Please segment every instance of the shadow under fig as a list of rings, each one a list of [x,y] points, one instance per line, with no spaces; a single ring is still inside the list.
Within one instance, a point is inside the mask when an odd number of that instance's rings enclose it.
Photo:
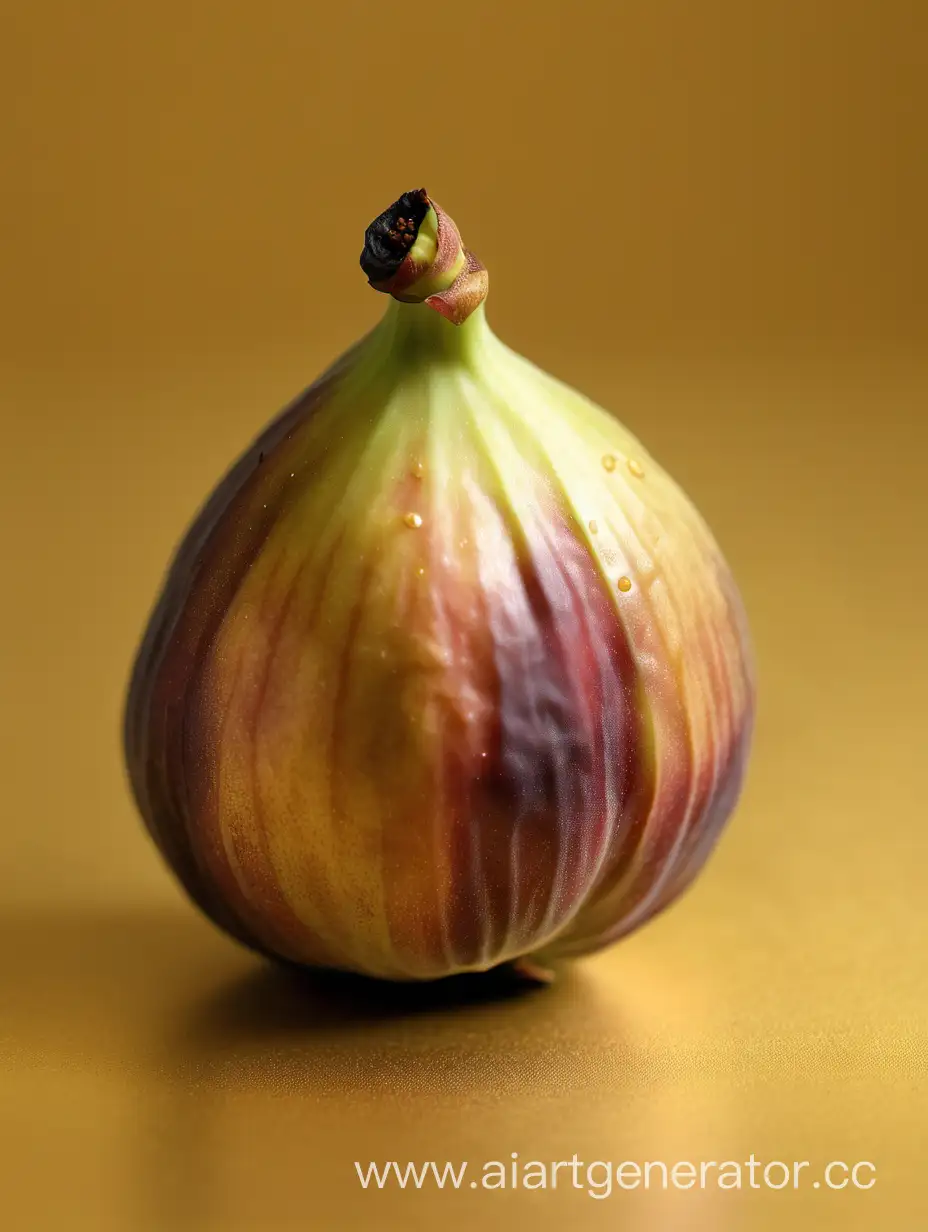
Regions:
[[[346,974],[302,969],[253,958],[247,968],[191,1001],[162,1046],[162,1066],[169,1083],[159,1115],[164,1132],[152,1138],[153,1152],[145,1162],[145,1176],[159,1178],[149,1191],[148,1204],[164,1225],[197,1232],[222,1210],[229,1169],[220,1144],[231,1123],[260,1125],[267,1136],[282,1141],[260,1165],[279,1182],[265,1187],[264,1219],[267,1227],[286,1226],[302,1195],[317,1186],[348,1199],[355,1197],[350,1160],[361,1147],[366,1127],[395,1122],[398,1094],[414,1120],[428,1121],[438,1107],[491,1103],[548,1085],[563,1091],[566,1075],[555,1066],[545,1068],[546,1079],[539,1084],[536,1055],[525,1040],[542,1037],[546,1017],[564,1041],[566,1012],[580,1013],[581,985],[570,972],[548,987],[529,986],[507,967],[425,983],[389,983]],[[297,1153],[307,1174],[282,1161],[290,1148],[280,1124],[299,1124]],[[381,1153],[392,1139],[385,1130],[372,1130]]]
[[[572,969],[560,969],[553,985],[531,985],[507,967],[423,983],[391,983],[335,972],[304,970],[255,959],[255,966],[190,1004],[163,1056],[168,1070],[178,1081],[224,1089],[261,1091],[280,1084],[321,1097],[339,1097],[354,1092],[375,1100],[398,1089],[436,1096],[453,1089],[478,1098],[531,1081],[535,1055],[524,1047],[526,1037],[540,1038],[548,1022],[561,1049],[572,1018],[582,1019],[585,981]]]
[[[88,906],[82,910],[40,909],[0,916],[0,965],[6,974],[0,990],[0,1013],[6,1034],[19,1052],[39,1058],[82,1059],[92,1069],[130,1070],[158,1081],[227,1076],[241,1085],[256,1087],[272,1081],[282,1067],[301,1071],[302,1084],[324,1079],[314,1057],[325,1061],[324,1082],[328,1088],[341,1071],[346,1082],[355,1080],[369,1058],[388,1050],[394,1065],[406,1054],[415,1056],[419,1072],[427,1055],[459,1049],[463,1058],[478,1036],[483,1054],[513,1050],[533,1025],[555,1027],[561,1039],[585,1019],[586,982],[573,966],[563,965],[553,986],[534,986],[507,966],[430,982],[393,983],[272,963],[240,948],[190,909],[106,909]]]
[[[457,975],[427,982],[394,983],[336,971],[316,970],[256,959],[256,968],[218,991],[201,1006],[192,1025],[194,1038],[221,1040],[250,1039],[287,1032],[314,1033],[333,1029],[365,1029],[399,1019],[453,1013],[469,1007],[498,1006],[556,994],[555,987],[531,984],[507,964],[486,972]]]

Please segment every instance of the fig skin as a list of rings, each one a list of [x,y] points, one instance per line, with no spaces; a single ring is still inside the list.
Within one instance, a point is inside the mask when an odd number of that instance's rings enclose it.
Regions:
[[[192,899],[213,921],[247,946],[288,961],[398,980],[431,979],[539,955],[545,960],[589,952],[617,940],[675,900],[702,867],[739,796],[752,735],[755,685],[746,621],[734,582],[712,536],[686,497],[616,419],[506,348],[490,331],[481,305],[458,326],[428,305],[391,302],[384,320],[262,433],[210,497],[176,554],[138,655],[126,707],[126,758],[135,799],[153,839]]]

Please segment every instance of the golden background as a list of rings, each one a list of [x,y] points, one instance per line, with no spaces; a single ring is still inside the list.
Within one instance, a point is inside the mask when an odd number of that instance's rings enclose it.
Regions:
[[[922,0],[587,0],[408,5],[282,0],[256,4],[34,0],[5,10],[0,27],[0,321],[3,825],[0,834],[0,1191],[9,1228],[127,1232],[510,1228],[521,1217],[538,1229],[915,1229],[928,1223],[924,1151],[928,1057],[925,602],[928,465],[928,178],[926,156],[928,11]],[[128,667],[170,551],[204,494],[259,427],[384,310],[357,267],[365,224],[403,190],[424,184],[451,213],[491,272],[490,321],[507,342],[615,411],[680,480],[713,525],[744,590],[758,649],[761,695],[755,755],[742,806],[703,878],[682,904],[613,951],[576,965],[551,992],[502,1001],[295,988],[214,932],[184,903],[142,832],[122,781],[118,725]],[[510,1158],[761,1160],[874,1160],[879,1180],[871,1191],[612,1193],[362,1192],[352,1161]]]

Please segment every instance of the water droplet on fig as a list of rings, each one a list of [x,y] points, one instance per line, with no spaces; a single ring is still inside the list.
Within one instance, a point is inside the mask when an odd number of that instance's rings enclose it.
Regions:
[[[413,465],[411,472],[412,476],[417,479],[422,479],[424,475],[424,465],[421,460],[417,460]]]
[[[423,521],[421,515],[415,512],[408,512],[404,518],[405,524],[409,527],[414,529],[422,527]]]
[[[421,577],[425,576],[426,572],[425,567],[421,566],[417,569],[417,574]]]
[[[605,454],[602,459],[602,467],[608,472],[613,472],[616,467],[616,459],[614,455],[610,454]]]
[[[618,589],[623,592],[628,592],[632,587],[632,583],[629,577],[623,575],[618,580]]]
[[[591,520],[588,525],[590,533],[594,535],[598,533],[598,524],[595,520]]]
[[[644,470],[641,464],[637,459],[629,458],[627,464],[629,470],[632,475],[638,478],[644,477]]]

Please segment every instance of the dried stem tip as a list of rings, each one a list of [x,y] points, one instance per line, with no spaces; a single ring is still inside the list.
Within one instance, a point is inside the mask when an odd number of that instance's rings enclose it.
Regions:
[[[485,299],[488,287],[487,271],[472,253],[464,248],[459,231],[450,216],[420,188],[405,193],[367,227],[360,264],[372,287],[403,302],[428,304],[454,324],[461,324]]]

